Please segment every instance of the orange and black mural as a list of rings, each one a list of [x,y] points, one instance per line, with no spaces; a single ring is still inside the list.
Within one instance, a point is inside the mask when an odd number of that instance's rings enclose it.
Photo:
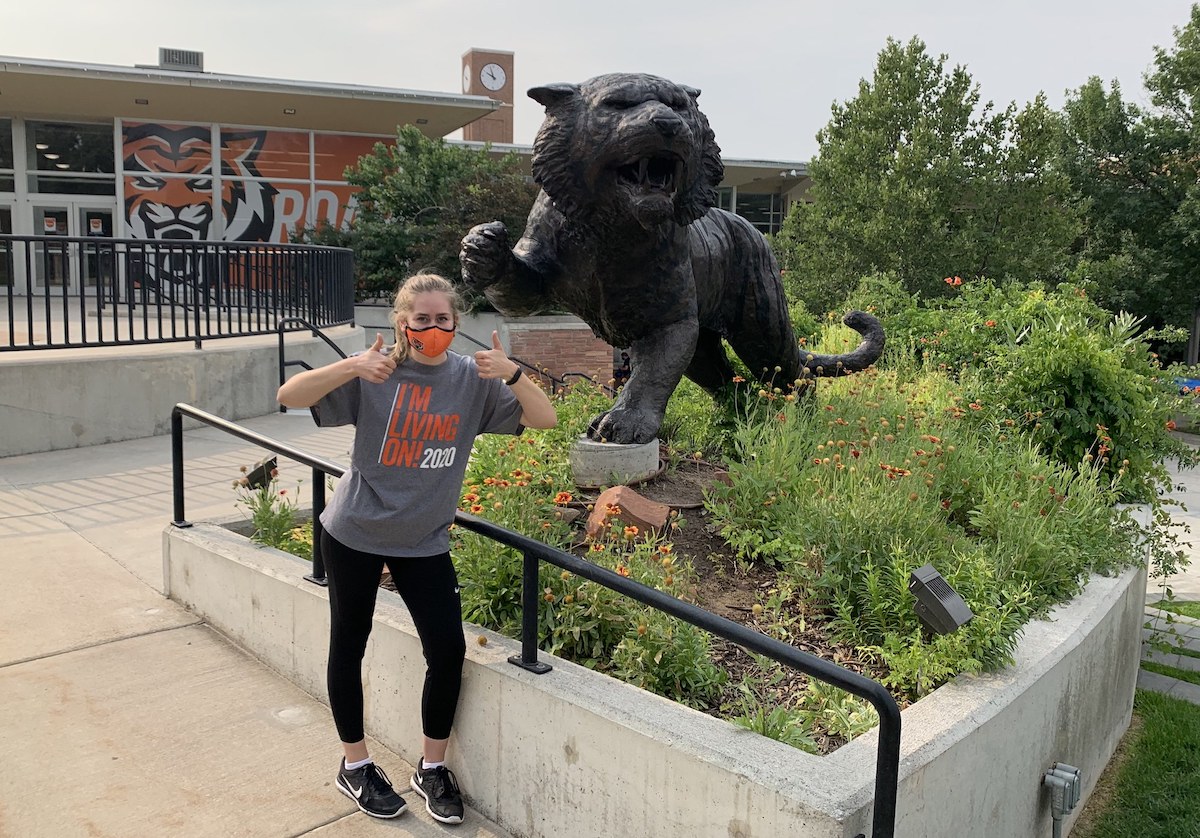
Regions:
[[[136,238],[284,242],[296,228],[325,224],[344,227],[353,219],[356,190],[343,181],[346,168],[352,166],[381,139],[359,136],[219,127],[217,149],[213,147],[214,126],[125,122],[122,127],[125,207],[129,233]],[[220,195],[214,195],[214,166],[219,166]],[[219,237],[216,213],[221,213]]]

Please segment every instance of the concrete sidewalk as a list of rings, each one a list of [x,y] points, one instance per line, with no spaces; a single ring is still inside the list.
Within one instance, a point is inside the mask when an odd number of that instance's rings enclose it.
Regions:
[[[447,828],[429,819],[419,796],[407,789],[412,767],[375,742],[371,751],[409,803],[409,812],[390,822],[365,817],[332,785],[341,751],[327,707],[234,646],[162,594],[162,530],[172,519],[170,439],[156,437],[107,445],[0,459],[0,626],[0,737],[6,757],[0,764],[0,838],[170,835],[176,838],[199,836],[459,836],[501,838],[506,834],[471,810],[462,826]],[[267,452],[208,427],[185,433],[187,517],[196,520],[237,514],[232,481]],[[305,411],[242,422],[260,433],[346,464],[352,429],[318,430]],[[281,486],[308,488],[311,470],[281,459]]]

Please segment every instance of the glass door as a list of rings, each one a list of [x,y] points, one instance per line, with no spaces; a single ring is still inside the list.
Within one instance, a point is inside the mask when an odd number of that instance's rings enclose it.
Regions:
[[[71,262],[66,241],[58,242],[47,240],[34,243],[34,286],[39,290],[49,287],[57,288],[71,284]],[[65,204],[52,206],[42,205],[33,207],[34,232],[38,236],[65,238],[70,235],[71,207]]]
[[[0,288],[10,287],[14,285],[15,277],[14,249],[10,242],[0,242]],[[13,209],[11,205],[0,204],[0,234],[11,234],[13,230],[12,222],[13,214]]]
[[[79,231],[78,235],[90,240],[80,246],[82,250],[81,257],[78,261],[78,272],[85,288],[106,287],[111,284],[114,266],[114,255],[112,243],[114,212],[112,207],[100,207],[76,206],[76,213]]]
[[[33,206],[34,235],[78,239],[96,239],[85,243],[42,241],[34,245],[34,276],[36,289],[57,288],[66,285],[69,291],[77,291],[81,288],[94,288],[111,280],[113,268],[112,238],[115,210],[112,201],[97,205],[91,201],[62,200]]]

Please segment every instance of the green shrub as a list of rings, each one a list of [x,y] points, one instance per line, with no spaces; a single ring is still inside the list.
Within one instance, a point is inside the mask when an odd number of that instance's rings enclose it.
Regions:
[[[1030,616],[1074,595],[1089,572],[1110,570],[1138,560],[1133,537],[1112,505],[1117,495],[1093,470],[1078,473],[1050,460],[1019,434],[988,433],[968,417],[976,411],[960,406],[959,385],[941,372],[911,370],[871,372],[820,384],[815,403],[799,405],[771,392],[763,396],[774,414],[765,421],[746,423],[735,435],[737,455],[729,468],[733,485],[713,487],[707,503],[714,524],[743,558],[774,563],[803,589],[810,604],[824,604],[839,639],[873,653],[888,666],[892,687],[915,698],[957,672],[994,669],[1009,662],[1020,627]],[[932,562],[977,615],[969,625],[947,638],[924,639],[907,586],[910,571]]]

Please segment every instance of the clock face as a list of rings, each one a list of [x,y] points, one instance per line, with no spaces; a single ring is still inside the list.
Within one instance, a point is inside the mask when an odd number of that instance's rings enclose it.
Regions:
[[[481,82],[487,90],[495,91],[504,87],[507,80],[505,69],[496,63],[488,63],[481,68],[480,77]]]
[[[466,94],[470,89],[472,74],[470,65],[464,65],[463,69],[462,86],[462,91]]]

